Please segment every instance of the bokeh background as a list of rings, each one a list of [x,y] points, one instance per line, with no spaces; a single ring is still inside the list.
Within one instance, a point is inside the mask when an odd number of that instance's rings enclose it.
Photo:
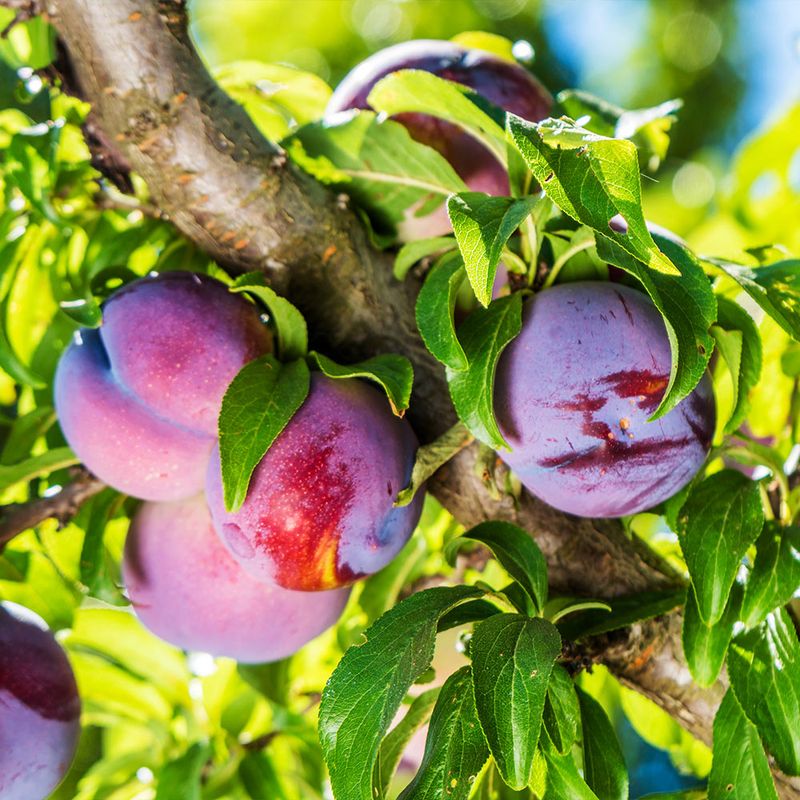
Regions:
[[[353,65],[377,49],[412,38],[449,38],[464,31],[485,30],[533,45],[532,71],[554,92],[564,88],[580,87],[626,108],[647,107],[678,96],[685,102],[673,131],[669,156],[655,180],[646,181],[650,217],[686,234],[707,217],[735,149],[749,134],[779,117],[800,95],[800,1],[791,0],[189,0],[195,39],[211,67],[243,59],[283,62],[313,72],[334,86]],[[795,190],[800,189],[800,155],[795,157],[792,172]]]

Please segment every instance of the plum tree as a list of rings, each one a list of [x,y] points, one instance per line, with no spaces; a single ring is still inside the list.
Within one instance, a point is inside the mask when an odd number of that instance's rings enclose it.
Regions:
[[[658,406],[669,381],[671,357],[668,339],[659,313],[645,295],[626,286],[599,282],[564,283],[541,293],[525,303],[521,335],[511,343],[498,364],[494,403],[501,431],[512,448],[501,456],[531,492],[558,509],[583,516],[614,517],[635,513],[663,501],[684,486],[699,470],[710,446],[715,427],[715,409],[710,380],[706,374],[688,398],[657,421],[647,421]]]
[[[190,499],[166,503],[143,503],[134,518],[126,541],[123,574],[128,595],[140,620],[156,635],[181,648],[202,651],[247,662],[264,662],[280,659],[292,654],[336,622],[345,607],[349,593],[347,589],[311,593],[290,591],[257,581],[232,558],[215,532],[204,496],[200,494]]]
[[[74,756],[79,735],[80,700],[74,676],[66,655],[50,633],[34,620],[35,616],[8,604],[0,605],[0,796],[5,800],[44,800],[64,777]]]
[[[453,42],[437,40],[416,40],[391,46],[372,55],[353,69],[334,91],[326,110],[327,119],[348,109],[369,109],[368,95],[378,80],[400,69],[412,69],[430,72],[440,77],[466,86],[496,106],[532,121],[538,121],[548,116],[553,102],[549,93],[536,78],[521,66],[484,51],[464,47]],[[504,166],[483,145],[452,123],[424,114],[406,113],[395,116],[396,120],[403,123],[413,138],[436,149],[446,158],[470,189],[494,195],[506,195],[509,191],[508,177]],[[400,239],[408,240],[436,235],[449,230],[449,220],[443,207],[424,217],[409,216],[400,229]]]
[[[113,294],[103,307],[103,322],[98,330],[80,329],[60,360],[55,382],[55,405],[66,440],[89,469],[116,489],[149,500],[171,500],[191,496],[202,489],[206,467],[216,436],[216,422],[224,390],[243,365],[271,348],[270,334],[261,321],[256,307],[211,277],[185,272],[171,272],[135,281]]]
[[[392,415],[385,398],[373,387],[356,379],[336,380],[314,373],[308,397],[254,471],[246,500],[237,512],[227,512],[224,507],[218,450],[209,463],[207,498],[217,530],[237,560],[256,577],[289,589],[311,591],[344,586],[387,565],[409,538],[421,513],[422,491],[408,506],[395,508],[393,502],[410,477],[418,441],[407,422]]]

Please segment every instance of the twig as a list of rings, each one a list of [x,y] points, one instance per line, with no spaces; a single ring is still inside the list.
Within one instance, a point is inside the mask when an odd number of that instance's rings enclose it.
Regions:
[[[56,518],[62,525],[69,521],[77,512],[81,505],[105,488],[105,484],[81,468],[74,480],[52,496],[33,500],[26,503],[9,504],[0,513],[0,552],[16,536],[50,518]]]
[[[0,32],[0,39],[6,39],[12,30],[19,24],[28,20],[41,13],[37,0],[0,0],[0,6],[16,12],[14,16],[6,26]]]

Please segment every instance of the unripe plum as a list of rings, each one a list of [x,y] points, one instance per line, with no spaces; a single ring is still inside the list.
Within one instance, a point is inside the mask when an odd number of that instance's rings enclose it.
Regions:
[[[372,55],[353,69],[335,90],[326,109],[326,119],[348,109],[368,109],[367,96],[380,79],[395,71],[409,69],[425,71],[468,87],[496,106],[532,121],[539,121],[549,116],[553,101],[548,91],[523,67],[481,50],[466,48],[453,42],[437,40],[417,40],[391,46]],[[437,150],[445,157],[471,190],[496,195],[507,195],[510,190],[505,167],[478,141],[455,125],[433,116],[415,113],[403,113],[393,118],[405,125],[414,139]],[[400,239],[408,240],[438,235],[449,230],[449,221],[445,209],[441,208],[424,217],[409,217],[400,228]]]
[[[61,358],[55,379],[55,403],[62,429],[70,446],[93,473],[120,491],[149,500],[167,500],[188,497],[202,490],[208,460],[216,437],[216,424],[223,394],[231,380],[246,363],[270,349],[270,336],[255,306],[211,277],[185,272],[170,272],[132,282],[111,296],[103,306],[103,322],[98,330],[80,330]]]
[[[66,655],[49,631],[33,621],[34,616],[8,606],[0,605],[0,797],[4,800],[44,800],[60,782],[67,772],[75,753],[80,731],[80,701],[74,676]]]
[[[246,500],[238,511],[231,513],[224,509],[218,450],[208,466],[207,497],[217,531],[240,563],[258,579],[296,590],[314,591],[347,585],[389,563],[409,538],[421,513],[422,491],[407,507],[392,507],[398,492],[408,484],[418,443],[408,423],[392,415],[385,397],[376,388],[356,379],[334,380],[314,372],[308,397],[254,470]]]
[[[615,517],[639,512],[669,498],[695,475],[706,457],[714,433],[715,409],[710,379],[706,373],[694,391],[675,408],[656,421],[647,422],[661,401],[670,376],[671,354],[664,323],[647,296],[627,286],[601,282],[583,282],[558,285],[532,297],[524,306],[522,331],[503,353],[498,365],[494,398],[498,424],[512,450],[500,455],[533,494],[560,510],[587,517]]]
[[[123,574],[128,595],[140,620],[157,636],[183,649],[197,650],[246,662],[274,661],[292,654],[336,622],[345,607],[349,593],[347,589],[313,593],[291,591],[257,581],[233,559],[215,532],[204,496],[200,494],[190,499],[167,503],[144,503],[135,515],[126,541]]]

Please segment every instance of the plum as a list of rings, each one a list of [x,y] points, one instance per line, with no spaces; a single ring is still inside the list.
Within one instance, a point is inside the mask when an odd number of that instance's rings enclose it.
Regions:
[[[398,492],[408,484],[418,443],[408,423],[392,415],[385,397],[374,387],[356,379],[334,380],[314,372],[308,397],[255,469],[244,504],[233,514],[224,509],[218,450],[210,460],[206,495],[217,531],[242,566],[260,580],[274,582],[287,589],[313,591],[344,586],[385,566],[408,540],[421,514],[422,492],[406,507],[392,507]]]
[[[687,399],[658,420],[647,422],[660,403],[670,378],[671,350],[661,315],[644,294],[627,286],[603,282],[576,282],[556,286],[532,297],[524,306],[522,332],[508,347],[498,363],[494,400],[498,424],[512,451],[499,454],[531,492],[557,509],[587,517],[615,517],[637,513],[668,498],[686,484],[700,468],[710,447],[715,427],[715,409],[711,384],[707,372]]]
[[[367,98],[374,85],[388,74],[403,69],[423,70],[468,87],[496,106],[532,121],[539,121],[549,116],[553,101],[548,91],[523,67],[481,50],[467,48],[452,42],[436,40],[417,40],[391,46],[372,55],[353,69],[335,90],[326,109],[326,120],[347,109],[369,109]],[[510,189],[504,166],[478,141],[453,124],[429,115],[406,113],[395,116],[396,120],[403,123],[413,138],[439,151],[449,162],[471,190],[496,195],[507,195]],[[443,207],[424,217],[409,216],[398,231],[403,241],[438,235],[450,229],[447,213]]]
[[[216,437],[217,417],[226,387],[244,364],[271,349],[270,335],[255,306],[211,277],[187,272],[170,272],[132,282],[112,295],[103,306],[103,322],[98,330],[79,330],[60,360],[55,381],[55,403],[62,429],[70,446],[93,473],[120,491],[148,500],[176,500],[201,492],[208,460]]]
[[[4,800],[44,800],[60,782],[68,771],[76,750],[80,731],[79,721],[81,708],[76,682],[66,654],[40,620],[26,610],[7,604],[0,606],[0,797]]]
[[[198,650],[244,662],[262,662],[278,660],[292,654],[336,622],[345,607],[349,593],[348,588],[316,593],[294,592],[256,581],[233,559],[215,532],[204,496],[200,495],[182,501],[142,504],[132,522],[125,547],[123,574],[128,595],[141,622],[159,637],[183,649]]]

